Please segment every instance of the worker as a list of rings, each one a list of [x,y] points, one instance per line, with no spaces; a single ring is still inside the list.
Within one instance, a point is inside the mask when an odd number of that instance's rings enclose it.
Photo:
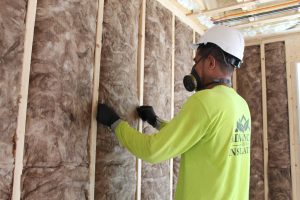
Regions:
[[[158,163],[181,155],[179,175],[175,196],[175,200],[245,200],[249,198],[250,154],[250,143],[251,121],[250,112],[246,101],[231,88],[231,78],[235,69],[240,67],[243,58],[244,46],[244,40],[242,34],[233,28],[222,26],[214,26],[206,31],[198,43],[194,45],[197,49],[193,67],[190,74],[184,77],[183,81],[185,88],[189,91],[195,91],[187,100],[177,114],[170,122],[166,123],[158,117],[151,106],[142,106],[137,108],[138,115],[153,126],[159,131],[151,135],[142,134],[120,118],[112,108],[104,104],[99,104],[97,118],[98,122],[110,127],[114,132],[121,145],[128,149],[132,154],[145,161],[152,163]]]

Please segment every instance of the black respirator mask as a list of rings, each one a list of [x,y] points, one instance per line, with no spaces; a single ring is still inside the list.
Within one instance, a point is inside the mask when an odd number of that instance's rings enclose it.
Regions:
[[[200,77],[196,71],[195,68],[195,66],[194,65],[190,74],[185,76],[183,80],[184,88],[185,86],[186,90],[190,92],[195,91],[199,91],[205,89],[208,85],[215,84],[225,84],[231,86],[231,80],[229,79],[218,79],[211,82],[205,85],[202,82]]]
[[[190,74],[185,76],[183,80],[184,87],[185,87],[187,91],[191,92],[196,90],[197,91],[198,91],[204,88],[203,84],[202,84],[200,76],[198,74],[195,69],[195,67],[194,65]]]

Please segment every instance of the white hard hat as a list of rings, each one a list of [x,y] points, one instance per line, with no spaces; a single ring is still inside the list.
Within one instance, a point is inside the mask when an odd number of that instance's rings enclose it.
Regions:
[[[244,50],[245,43],[244,45],[244,39],[242,33],[237,30],[233,28],[219,25],[217,25],[207,30],[201,38],[199,42],[198,43],[193,45],[194,48],[198,48],[199,45],[203,43],[204,44],[209,43],[207,42],[213,43],[219,46],[222,50],[231,55],[241,60],[242,62]]]

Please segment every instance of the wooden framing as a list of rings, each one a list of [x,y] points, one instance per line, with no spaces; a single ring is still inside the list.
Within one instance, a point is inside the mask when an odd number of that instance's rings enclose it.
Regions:
[[[300,63],[300,57],[295,63],[294,61],[293,66],[291,66],[291,74],[295,75],[290,77],[292,82],[291,87],[292,87],[291,94],[295,94],[299,95],[295,98],[293,98],[293,105],[292,110],[294,111],[293,113],[293,124],[294,130],[293,134],[294,136],[293,141],[295,141],[294,146],[295,155],[296,159],[294,164],[295,168],[294,176],[296,176],[295,180],[293,187],[293,198],[296,199],[298,198],[296,197],[300,197],[300,191],[296,189],[299,188],[300,184],[300,133],[299,127],[300,113],[300,107],[299,103],[300,99],[298,99],[300,94],[299,89],[300,85],[298,84],[299,82],[300,77],[299,76],[297,77],[296,73],[300,70],[298,66],[296,65]],[[298,86],[298,92],[297,89],[296,89]],[[295,112],[296,109],[297,112]]]
[[[290,141],[290,148],[291,166],[292,188],[292,199],[299,199],[300,193],[297,188],[299,188],[300,184],[300,171],[299,166],[300,162],[299,157],[299,135],[298,137],[299,132],[298,123],[299,117],[297,113],[298,111],[297,106],[296,75],[296,63],[300,61],[300,54],[297,55],[295,52],[298,52],[300,37],[296,38],[291,38],[285,39],[286,51],[286,69],[287,79],[288,97],[289,119]]]
[[[257,25],[271,23],[285,20],[289,20],[293,19],[298,18],[300,17],[300,13],[296,13],[298,14],[294,14],[290,15],[292,14],[287,15],[274,18],[265,19],[256,21],[250,22],[247,23],[234,26],[231,27],[236,28],[238,28],[236,29],[243,28]]]
[[[264,184],[265,200],[268,200],[269,198],[268,175],[268,135],[267,116],[267,99],[266,92],[267,94],[266,87],[266,80],[265,61],[265,48],[264,44],[262,44],[260,46],[261,64],[261,68],[262,88],[262,102],[263,114],[263,142],[264,162]]]
[[[277,33],[265,35],[257,35],[254,39],[253,37],[249,37],[245,38],[246,45],[252,45],[259,44],[263,42],[264,43],[268,43],[273,42],[286,40],[287,38],[288,37],[296,35],[299,35],[300,31],[300,28],[296,29],[287,30],[283,33]]]
[[[297,189],[296,184],[297,183],[296,178],[296,168],[298,167],[296,164],[296,152],[295,150],[297,141],[296,138],[296,134],[297,134],[294,120],[289,120],[289,127],[290,133],[294,133],[295,134],[290,134],[290,149],[291,167],[291,171],[292,177],[291,175],[292,181],[292,199],[296,199],[296,193]],[[292,73],[295,63],[290,61],[287,57],[286,64],[287,84],[288,92],[287,90],[288,96],[288,103],[289,115],[289,119],[293,119],[293,113],[297,113],[292,111],[296,108],[294,106],[296,102],[294,101],[297,97],[294,95],[296,91],[293,92],[292,83]],[[286,54],[287,56],[287,51]]]
[[[261,6],[255,9],[248,10],[226,15],[218,18],[214,18],[215,22],[216,21],[227,19],[236,18],[250,15],[254,15],[260,13],[262,13],[270,11],[274,11],[278,9],[288,8],[287,7],[289,6],[296,5],[300,2],[297,0],[291,0],[291,1],[275,4],[273,4],[265,6]],[[273,0],[266,0],[262,1],[257,2],[259,3],[266,3],[271,1]]]
[[[275,42],[284,41],[286,44],[289,43],[290,40],[296,40],[298,41],[300,37],[299,32],[291,32],[293,33],[283,34],[273,35],[270,37],[266,37],[255,39],[248,38],[245,42],[245,44],[246,46],[257,45],[264,43],[265,44]],[[292,56],[292,58],[297,60],[298,59],[300,58],[300,53],[299,55],[293,53],[296,53],[294,51],[291,55],[289,51],[287,52],[289,55],[289,56]],[[286,45],[288,49],[290,45]],[[299,46],[300,48],[300,45]]]
[[[16,142],[15,161],[14,172],[13,185],[12,198],[14,200],[19,200],[21,195],[21,178],[23,167],[24,144],[25,136],[26,117],[27,111],[28,92],[31,61],[32,50],[34,30],[37,6],[37,0],[29,0],[26,15],[25,35],[24,42],[23,64],[22,68],[21,81],[20,98],[18,108],[18,117],[17,121],[16,138],[15,136]]]
[[[292,195],[293,199],[299,199],[300,192],[296,189],[300,187],[300,171],[299,166],[300,162],[297,158],[299,152],[299,148],[296,141],[300,139],[297,134],[298,126],[297,115],[295,111],[297,107],[295,92],[295,80],[294,73],[295,62],[300,60],[300,54],[297,56],[292,56],[297,48],[291,49],[295,42],[291,39],[286,38],[292,34],[300,31],[300,29],[288,32],[290,35],[270,35],[262,37],[258,36],[259,40],[253,41],[249,40],[246,44],[260,44],[261,58],[262,94],[263,122],[263,141],[264,163],[264,180],[265,200],[269,199],[268,174],[268,142],[266,80],[265,59],[265,44],[277,41],[285,41],[286,49],[286,64],[288,97],[290,142],[292,181]],[[28,0],[28,4],[26,16],[26,24],[22,70],[20,96],[16,135],[16,147],[14,173],[13,183],[12,200],[18,200],[21,198],[21,178],[23,167],[23,159],[27,108],[29,81],[33,40],[35,20],[37,7],[37,0]],[[95,176],[96,152],[97,122],[95,117],[97,112],[100,74],[100,65],[101,59],[104,0],[98,0],[98,10],[96,39],[94,69],[93,87],[91,122],[91,129],[89,135],[89,155],[90,159],[89,178],[89,199],[94,200]],[[182,7],[174,0],[156,0],[159,2],[173,13],[172,20],[172,73],[171,114],[171,119],[174,115],[174,86],[175,54],[175,16],[193,29],[193,42],[195,42],[195,33],[203,34],[203,29],[200,23],[190,16],[187,16],[188,11]],[[146,0],[143,0],[139,22],[138,47],[137,59],[139,103],[143,106],[144,84],[144,65],[145,43],[145,27],[146,5]],[[141,200],[141,178],[142,162],[138,158],[136,162],[137,182],[136,199]],[[173,159],[170,159],[170,200],[173,200]],[[200,13],[210,15],[214,12],[221,12],[220,10],[229,9],[229,7],[202,12]],[[278,18],[249,23],[252,25],[259,23],[273,22],[280,19]],[[236,75],[234,71],[233,78],[233,88],[237,90]],[[241,6],[245,4],[256,4],[255,0],[250,2],[240,3],[234,6]],[[138,130],[142,132],[142,120],[139,120]],[[287,18],[289,16],[282,16],[280,20]],[[300,14],[296,14],[292,17],[300,17]],[[195,50],[193,54],[195,57]]]
[[[173,159],[174,158],[170,159],[169,163],[170,167],[170,172],[169,174],[170,178],[170,182],[169,180],[170,184],[170,200],[173,200]]]
[[[174,116],[174,106],[175,106],[174,102],[175,78],[175,16],[173,13],[172,18],[172,64],[171,85],[172,90],[171,93],[171,111],[170,116],[171,114],[171,120]],[[173,200],[173,159],[170,159],[170,200]]]
[[[92,200],[94,199],[95,177],[96,157],[96,151],[97,129],[97,123],[96,119],[98,103],[99,90],[100,72],[101,55],[102,45],[102,38],[103,22],[104,4],[104,0],[98,0],[97,26],[96,34],[95,55],[93,81],[93,89],[92,102],[91,123],[91,127],[89,135],[89,155],[90,159],[89,174],[89,198]]]
[[[139,20],[138,41],[138,49],[137,60],[138,80],[138,89],[139,101],[139,105],[143,105],[144,87],[144,70],[145,50],[145,31],[146,11],[146,0],[143,0],[142,3]],[[141,200],[141,181],[142,163],[141,159],[136,158],[136,173],[137,179],[136,198],[137,200]],[[139,119],[138,129],[141,133],[143,130],[143,123],[141,119]]]
[[[263,45],[269,43],[281,41],[285,41],[286,59],[286,69],[288,97],[289,119],[289,125],[290,147],[291,166],[292,188],[292,199],[299,199],[300,195],[300,191],[298,189],[300,186],[300,154],[299,143],[297,146],[297,141],[299,141],[298,130],[299,132],[298,123],[297,108],[296,95],[295,97],[296,92],[295,77],[295,64],[297,61],[300,62],[300,53],[297,52],[300,47],[300,35],[296,32],[291,32],[293,33],[286,34],[272,35],[272,37],[264,37],[257,40],[249,40],[245,42],[247,46],[260,44]]]
[[[188,25],[194,30],[200,34],[203,35],[205,27],[202,25],[200,23],[196,16],[187,16],[187,14],[191,11],[187,9],[182,6],[175,0],[156,0],[160,3],[166,8],[168,9],[183,22]]]
[[[272,2],[274,0],[254,0],[248,1],[236,0],[237,2],[235,4],[223,7],[207,10],[209,9],[204,9],[205,6],[201,0],[192,0],[192,2],[197,3],[200,7],[199,9],[191,10],[183,6],[175,0],[156,0],[172,12],[183,22],[188,25],[197,32],[202,35],[203,31],[208,28],[200,22],[198,18],[199,15],[210,17],[208,16],[216,16],[228,11],[254,6],[259,4]],[[277,17],[275,18],[267,19],[256,21],[234,26],[236,28],[240,28],[267,23],[271,23],[289,19],[294,19],[299,17],[299,14],[292,14],[290,15]],[[246,11],[240,12],[235,14],[235,18],[236,17],[243,15],[246,13],[253,13],[263,9],[271,11],[279,7],[285,7],[289,5],[295,5],[299,3],[295,0],[294,0],[265,7],[259,7],[255,10]],[[284,33],[272,33],[275,34],[285,34],[295,32],[299,32],[300,30],[298,27],[293,29],[284,31]],[[271,34],[267,35],[263,34],[263,35],[260,34],[255,36],[255,38],[268,37],[272,36]],[[205,3],[209,3],[208,1]]]
[[[232,10],[238,9],[243,7],[247,7],[255,5],[259,2],[255,1],[249,1],[251,2],[246,2],[238,3],[233,5],[220,8],[213,9],[209,10],[197,10],[190,14],[188,14],[188,16],[195,15],[203,15],[214,16],[212,15],[216,14]]]

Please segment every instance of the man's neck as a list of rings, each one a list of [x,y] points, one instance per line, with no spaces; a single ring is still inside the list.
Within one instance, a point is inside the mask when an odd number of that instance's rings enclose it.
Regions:
[[[206,89],[210,89],[218,85],[223,85],[229,87],[231,87],[231,77],[225,76],[227,77],[220,77],[212,79],[210,79],[210,81],[205,84]],[[228,84],[227,82],[228,80]]]

